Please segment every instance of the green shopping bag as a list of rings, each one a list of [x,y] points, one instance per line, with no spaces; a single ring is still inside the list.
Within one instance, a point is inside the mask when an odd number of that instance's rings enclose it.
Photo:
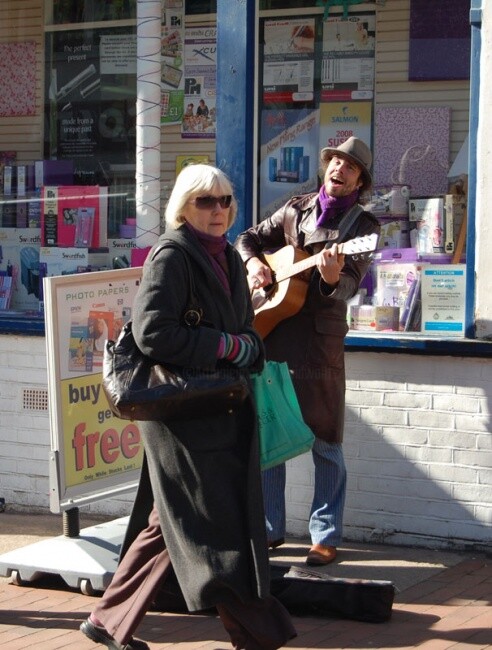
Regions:
[[[287,363],[283,362],[267,361],[265,365],[263,371],[252,375],[253,388],[257,409],[259,429],[260,453],[261,470],[269,469],[311,449],[314,442],[314,435],[303,419]]]

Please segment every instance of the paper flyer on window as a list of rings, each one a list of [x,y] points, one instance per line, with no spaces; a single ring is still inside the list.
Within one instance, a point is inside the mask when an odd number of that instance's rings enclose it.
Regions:
[[[104,348],[107,340],[116,340],[123,326],[132,316],[133,301],[140,281],[141,268],[129,268],[66,276],[48,277],[44,279],[44,287],[48,366],[48,385],[50,404],[50,423],[53,452],[58,460],[57,476],[60,483],[54,491],[62,496],[79,497],[87,492],[91,494],[136,478],[143,458],[143,448],[138,423],[119,419],[112,414],[102,388],[102,369]]]
[[[314,109],[298,109],[272,110],[264,109],[261,116],[260,182],[259,193],[259,219],[262,220],[270,216],[286,202],[291,196],[317,190],[318,180],[319,158],[319,111]]]
[[[372,99],[374,95],[375,61],[374,55],[375,47],[375,15],[352,15],[345,19],[338,17],[331,17],[323,23],[323,53],[321,77],[321,101],[334,101],[365,100]]]
[[[216,134],[216,63],[217,47],[216,43],[217,31],[216,26],[206,25],[198,25],[185,29],[185,73],[184,110],[181,133],[183,139],[214,139]]]
[[[181,123],[183,116],[184,74],[184,0],[162,0],[161,38],[161,123],[168,125]]]
[[[266,20],[264,26],[263,100],[263,104],[276,103],[290,103],[312,101],[314,97],[314,56],[315,34],[315,19],[306,17],[301,19],[277,20]]]
[[[429,335],[454,336],[464,336],[465,326],[466,269],[465,264],[436,265],[423,265],[421,276],[422,324],[422,332]]]

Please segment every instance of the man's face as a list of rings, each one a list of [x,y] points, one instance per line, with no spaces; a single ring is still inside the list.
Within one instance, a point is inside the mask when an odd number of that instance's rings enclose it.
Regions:
[[[328,195],[339,197],[347,196],[361,187],[363,183],[361,177],[362,170],[360,166],[347,158],[338,155],[334,155],[329,162],[324,178],[324,184]]]

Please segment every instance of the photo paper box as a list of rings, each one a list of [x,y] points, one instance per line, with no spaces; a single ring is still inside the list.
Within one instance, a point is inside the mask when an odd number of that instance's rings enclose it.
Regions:
[[[364,305],[358,306],[352,305],[350,309],[350,329],[358,331],[399,331],[399,317],[400,311],[399,307]]]
[[[40,229],[28,228],[0,228],[0,271],[12,278],[12,290],[9,309],[21,311],[39,311],[40,288],[39,251],[41,238]]]
[[[409,222],[416,222],[415,244],[419,254],[444,253],[445,232],[444,213],[444,198],[429,198],[427,199],[410,199],[409,204]],[[413,244],[413,238],[411,234],[411,240]]]
[[[78,217],[90,213],[92,217],[92,230],[90,242],[86,239],[87,246],[96,248],[107,244],[107,187],[93,186],[44,186],[43,191],[43,206],[41,218],[42,246],[72,247],[83,241],[76,239]]]
[[[432,197],[430,198],[423,198],[409,199],[409,208],[408,217],[410,221],[427,221],[431,223],[437,219],[442,222],[444,206],[444,200],[440,197]]]
[[[92,372],[93,368],[93,352],[94,340],[90,335],[91,333],[88,318],[76,314],[72,316],[70,324],[70,335],[68,355],[68,371],[73,372]]]
[[[444,249],[446,253],[453,253],[455,249],[458,238],[461,225],[463,221],[467,206],[466,197],[462,195],[446,194],[444,202],[444,226],[445,236]]]
[[[0,272],[0,310],[6,310],[10,308],[10,304],[12,295],[12,277],[8,275],[4,274],[4,272]]]
[[[67,275],[86,271],[89,264],[89,252],[87,248],[63,247],[47,247],[41,246],[39,254],[39,259],[43,277],[47,277]]]
[[[421,264],[417,262],[411,263],[397,263],[385,262],[385,263],[375,263],[376,282],[375,304],[379,306],[386,306],[403,308],[409,291],[415,279],[420,268]]]
[[[399,219],[395,220],[391,219],[381,219],[380,217],[379,221],[381,228],[378,244],[378,248],[405,248],[410,246],[410,222],[406,219]]]
[[[128,239],[126,238],[109,238],[108,242],[109,258],[109,264],[110,268],[124,268],[132,266],[131,262],[132,252],[137,247],[135,238]]]
[[[421,268],[421,285],[422,319],[421,331],[426,334],[445,336],[464,336],[466,274],[466,268],[465,264],[431,265],[424,264]]]

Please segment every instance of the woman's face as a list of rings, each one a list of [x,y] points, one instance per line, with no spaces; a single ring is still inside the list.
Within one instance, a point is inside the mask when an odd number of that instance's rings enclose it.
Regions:
[[[193,228],[206,234],[218,237],[224,235],[228,228],[231,199],[230,195],[223,195],[218,191],[210,191],[199,195],[188,201],[185,206],[183,214],[185,219]]]

